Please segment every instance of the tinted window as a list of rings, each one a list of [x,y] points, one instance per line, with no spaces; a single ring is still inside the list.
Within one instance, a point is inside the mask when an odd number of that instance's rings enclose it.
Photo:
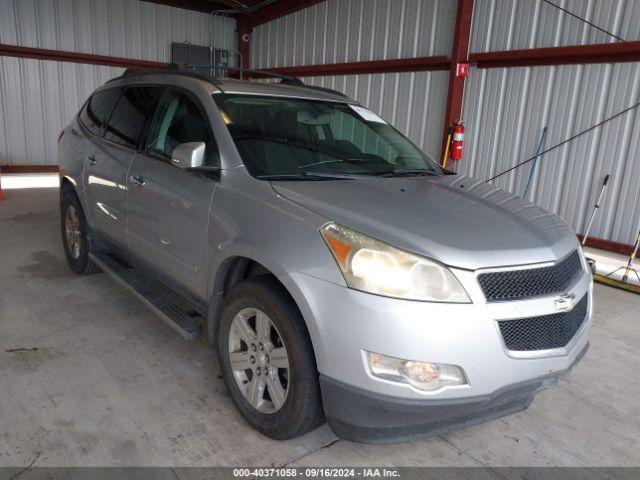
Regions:
[[[157,105],[164,89],[160,87],[133,87],[126,89],[118,101],[115,109],[109,119],[105,134],[105,139],[130,147],[135,147],[138,137],[143,127],[147,116],[151,109]]]
[[[90,97],[80,115],[80,122],[93,133],[101,136],[106,123],[120,95],[120,88],[112,88],[97,92]]]
[[[190,142],[204,142],[206,146],[205,165],[219,165],[217,146],[210,130],[208,121],[199,107],[193,100],[186,95],[178,91],[168,90],[162,100],[150,130],[148,144],[150,152],[170,160],[173,150],[180,144]]]
[[[401,152],[390,143],[393,139],[379,135],[365,123],[358,120],[358,118],[349,112],[334,110],[331,114],[331,119],[328,126],[333,135],[334,141],[337,145],[356,147],[361,152],[372,155],[377,155],[392,164]]]
[[[377,115],[361,106],[340,103],[278,97],[227,94],[215,94],[214,99],[242,158],[250,173],[255,176],[272,175],[300,176],[306,173],[376,175],[389,175],[417,170],[430,175],[444,175],[442,168]]]

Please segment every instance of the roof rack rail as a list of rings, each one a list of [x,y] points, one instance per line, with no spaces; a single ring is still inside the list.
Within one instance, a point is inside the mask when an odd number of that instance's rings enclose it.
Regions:
[[[345,94],[337,90],[324,87],[315,86],[306,84],[298,77],[291,75],[262,70],[242,69],[242,71],[251,75],[260,76],[267,78],[280,78],[280,83],[286,85],[297,86],[333,94],[346,98],[350,98]],[[234,67],[227,67],[227,69],[238,69]]]
[[[292,84],[304,85],[304,82],[300,78],[290,75],[255,69],[248,69],[239,67],[219,65],[201,64],[202,65],[194,64],[187,64],[183,66],[186,68],[210,69],[214,71],[219,70],[236,71],[241,75],[248,74],[249,76],[269,78],[277,78],[288,81]]]
[[[106,82],[109,83],[124,77],[149,75],[158,74],[171,74],[182,75],[206,81],[221,89],[221,79],[214,75],[206,75],[193,70],[194,69],[205,69],[232,71],[238,71],[241,75],[246,73],[250,76],[256,77],[280,79],[281,84],[300,87],[328,93],[340,96],[348,99],[349,97],[340,91],[333,89],[305,84],[300,78],[295,76],[262,70],[248,69],[243,69],[238,67],[211,65],[202,65],[171,63],[166,68],[154,69],[126,69],[122,75]]]
[[[220,88],[221,84],[220,80],[217,77],[205,75],[186,69],[184,64],[171,63],[165,68],[141,69],[129,68],[125,70],[121,76],[109,80],[105,83],[109,83],[125,77],[134,76],[140,76],[158,74],[171,74],[188,76],[190,77],[199,79],[210,83],[219,88]]]
[[[225,66],[197,65],[185,65],[186,68],[209,68],[213,69],[238,71],[241,74],[247,74],[251,76],[267,78],[273,78],[280,79],[281,84],[293,86],[297,86],[324,92],[340,96],[346,98],[350,98],[345,94],[337,90],[324,87],[315,86],[306,84],[298,77],[291,75],[268,71],[269,70],[249,69],[242,69],[238,67]]]

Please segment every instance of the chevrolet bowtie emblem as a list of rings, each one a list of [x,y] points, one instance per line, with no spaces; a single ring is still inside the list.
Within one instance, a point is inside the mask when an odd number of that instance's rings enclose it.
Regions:
[[[575,296],[574,294],[566,294],[561,296],[555,300],[555,304],[556,310],[561,311],[568,311],[572,310],[576,303]]]

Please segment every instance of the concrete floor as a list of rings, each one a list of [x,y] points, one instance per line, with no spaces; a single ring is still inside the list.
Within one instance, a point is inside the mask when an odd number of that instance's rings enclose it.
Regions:
[[[67,268],[59,239],[56,189],[40,190],[9,190],[0,204],[0,466],[74,466],[172,465],[177,466],[279,465],[436,466],[640,466],[640,296],[602,286],[596,286],[596,310],[591,347],[586,357],[557,388],[540,393],[529,410],[503,419],[451,432],[427,441],[387,446],[360,445],[336,439],[326,425],[300,439],[280,443],[266,438],[247,427],[235,409],[219,376],[215,356],[204,339],[186,344],[144,306],[105,275],[77,276]]]

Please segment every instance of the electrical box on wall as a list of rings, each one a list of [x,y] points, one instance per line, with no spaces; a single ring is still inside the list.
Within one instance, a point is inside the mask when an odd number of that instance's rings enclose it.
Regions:
[[[217,48],[212,49],[208,46],[195,45],[187,42],[173,42],[171,45],[171,62],[194,66],[189,69],[199,73],[220,76],[226,76],[226,68],[219,67],[229,67],[229,51]]]

